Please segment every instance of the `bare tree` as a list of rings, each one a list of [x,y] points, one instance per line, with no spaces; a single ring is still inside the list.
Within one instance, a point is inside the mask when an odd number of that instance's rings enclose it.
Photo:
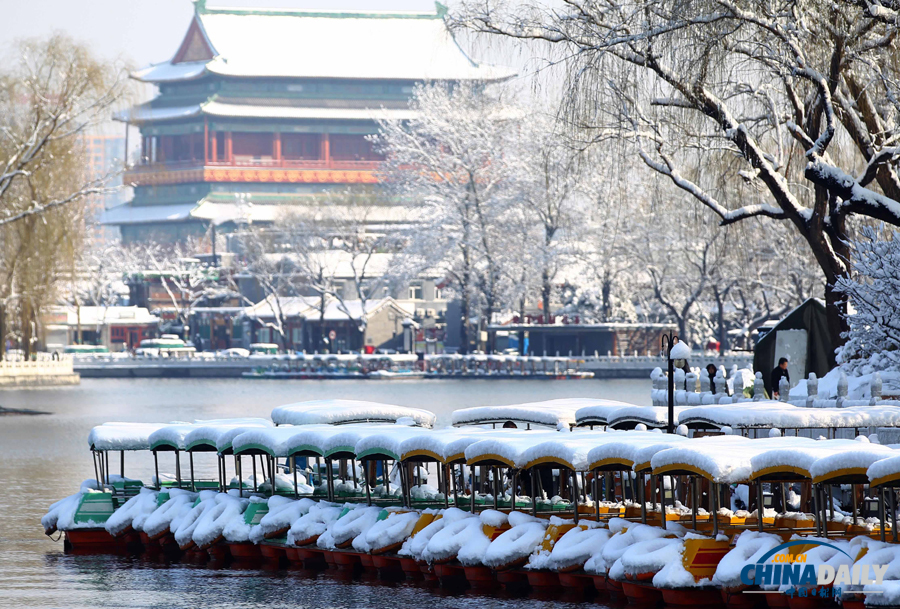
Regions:
[[[897,174],[898,72],[894,58],[898,16],[891,6],[865,1],[765,3],[759,0],[661,4],[652,0],[612,1],[566,0],[552,7],[539,2],[511,3],[500,0],[465,0],[456,23],[479,31],[547,44],[570,64],[567,95],[573,123],[592,131],[592,137],[627,137],[634,143],[643,162],[717,215],[724,226],[758,216],[788,223],[806,242],[825,278],[829,325],[835,340],[847,327],[843,317],[846,303],[833,285],[848,273],[848,220],[856,214],[900,225],[900,179]],[[737,203],[721,198],[721,181],[753,184],[759,192]],[[683,165],[703,157],[716,168],[698,180],[688,178]]]

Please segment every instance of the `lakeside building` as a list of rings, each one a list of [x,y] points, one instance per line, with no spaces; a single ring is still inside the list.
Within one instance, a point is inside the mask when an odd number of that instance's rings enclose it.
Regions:
[[[245,223],[272,223],[286,206],[317,213],[322,193],[360,184],[377,184],[378,156],[367,137],[378,132],[378,119],[411,119],[408,103],[416,84],[427,82],[500,81],[514,75],[509,69],[476,63],[461,50],[444,23],[445,8],[437,3],[435,12],[401,12],[219,8],[207,7],[205,0],[195,0],[195,12],[183,41],[171,59],[133,72],[133,79],[158,86],[157,98],[117,115],[117,119],[140,128],[140,160],[125,173],[124,182],[134,187],[134,199],[104,212],[103,223],[119,228],[124,244],[149,240],[171,242],[204,235],[211,229],[227,232]],[[404,222],[405,214],[398,204],[387,205],[380,216],[369,219],[385,229]]]
[[[61,350],[68,345],[78,344],[103,346],[112,351],[120,351],[139,347],[142,340],[157,336],[160,318],[152,314],[145,307],[131,306],[86,306],[76,307],[71,305],[51,307],[41,320],[44,331],[44,349],[48,351]]]

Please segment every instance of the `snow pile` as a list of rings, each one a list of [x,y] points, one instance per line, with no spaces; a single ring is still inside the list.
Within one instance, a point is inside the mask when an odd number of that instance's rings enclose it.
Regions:
[[[481,562],[485,565],[496,569],[509,568],[525,562],[532,553],[540,546],[547,529],[546,523],[520,512],[510,512],[509,521],[512,528],[504,532],[491,542],[484,553]]]
[[[427,552],[427,547],[433,537],[447,526],[459,520],[469,518],[471,515],[467,512],[454,507],[440,511],[435,517],[433,521],[423,528],[415,535],[406,541],[398,552],[399,555],[412,557],[417,560],[424,560]]]
[[[193,534],[205,513],[216,506],[218,493],[216,491],[204,490],[199,493],[198,501],[186,512],[182,512],[176,523],[174,519],[170,526],[175,538],[176,543],[183,549],[190,547],[193,542]]]
[[[780,536],[767,533],[760,533],[756,531],[746,530],[741,533],[737,539],[734,547],[722,558],[712,579],[714,584],[727,588],[741,586],[740,573],[746,564],[755,564],[759,558],[783,542]]]
[[[654,532],[654,537],[631,543],[622,553],[620,557],[609,570],[609,577],[616,580],[627,579],[645,579],[645,574],[655,574],[668,564],[676,560],[680,561],[683,551],[683,543],[682,539],[658,536]],[[660,529],[663,534],[667,532]],[[638,537],[642,533],[638,531]]]
[[[376,507],[352,506],[348,505],[344,507],[345,513],[331,524],[316,542],[318,547],[325,549],[332,549],[350,546],[355,538],[374,524],[380,515],[382,508]]]
[[[257,544],[259,540],[252,539],[253,533],[259,529],[259,525],[252,525],[248,520],[254,517],[247,511],[250,505],[267,502],[263,497],[250,497],[240,516],[230,519],[225,525],[222,531],[222,537],[229,542],[240,543],[251,541]],[[238,496],[236,489],[228,493],[233,496]],[[284,499],[280,497],[273,497],[269,499],[269,504],[274,499]]]
[[[610,530],[596,526],[596,522],[573,527],[557,540],[550,551],[539,551],[530,558],[527,568],[534,569],[546,569],[560,571],[565,571],[581,567],[595,554],[599,552],[612,535]],[[554,524],[553,517],[550,524]]]
[[[353,544],[354,548],[365,552],[378,553],[403,543],[408,538],[419,519],[420,514],[416,512],[395,512],[389,513],[387,518],[378,521],[356,539]]]
[[[610,519],[609,527],[615,534],[605,543],[599,553],[595,554],[585,565],[585,571],[595,574],[603,574],[608,572],[610,577],[617,579],[624,579],[624,570],[621,566],[620,558],[629,547],[637,543],[670,535],[676,527],[683,530],[679,525],[670,525],[670,530],[665,530],[650,525],[630,523],[618,518]],[[614,577],[613,566],[617,566],[616,571],[619,577]]]
[[[141,450],[150,450],[150,435],[159,429],[171,424],[161,423],[143,423],[109,422],[93,428],[88,436],[88,444],[94,450],[102,451]]]
[[[54,503],[48,508],[48,512],[42,517],[41,522],[46,532],[52,532],[56,530],[69,530],[75,528],[86,528],[92,526],[90,523],[75,525],[74,518],[81,501],[82,496],[86,493],[91,492],[98,486],[95,480],[90,479],[84,481],[81,486],[79,492],[58,501]]]
[[[253,527],[249,533],[249,539],[255,543],[259,543],[263,539],[277,536],[281,533],[286,533],[299,518],[308,513],[317,502],[308,498],[294,500],[279,496],[273,496],[268,499],[268,512],[260,521],[258,526]]]
[[[341,514],[342,508],[334,504],[323,501],[311,506],[308,511],[293,523],[287,535],[287,543],[297,545],[308,545],[314,543]]]
[[[183,512],[190,510],[198,495],[196,493],[181,489],[170,489],[164,492],[169,494],[169,499],[161,505],[144,521],[143,530],[151,539],[155,538],[167,532],[174,531],[180,521]]]
[[[191,538],[198,548],[203,549],[224,538],[223,531],[234,521],[243,523],[243,513],[249,503],[247,499],[240,498],[224,493],[217,493],[213,499],[214,505],[204,510],[198,519],[191,534]],[[176,542],[180,538],[176,531]]]
[[[456,557],[461,547],[472,538],[476,537],[476,543],[484,543],[478,535],[485,538],[482,528],[483,524],[479,517],[463,513],[466,515],[445,523],[443,527],[432,535],[421,554],[421,558],[430,563],[438,562],[439,563],[448,561]],[[447,516],[448,509],[445,513],[445,519]]]
[[[140,525],[157,507],[157,491],[146,488],[141,488],[139,494],[132,497],[109,517],[104,525],[106,529],[112,536],[117,536],[125,532],[130,528],[140,531]],[[139,524],[135,523],[139,518]]]

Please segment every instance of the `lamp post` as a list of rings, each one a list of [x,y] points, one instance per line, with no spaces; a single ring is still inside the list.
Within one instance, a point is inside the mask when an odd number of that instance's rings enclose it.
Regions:
[[[668,379],[668,414],[667,433],[673,434],[675,430],[674,423],[674,374],[675,362],[672,356],[672,349],[677,342],[679,337],[670,331],[663,335],[661,341],[661,347],[667,359]]]

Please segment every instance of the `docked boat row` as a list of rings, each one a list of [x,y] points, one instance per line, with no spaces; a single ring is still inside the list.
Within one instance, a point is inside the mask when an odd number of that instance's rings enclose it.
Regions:
[[[270,419],[236,419],[167,424],[109,423],[93,428],[88,439],[95,475],[75,494],[54,504],[41,521],[48,536],[62,532],[69,552],[139,553],[198,562],[259,562],[348,573],[369,569],[386,578],[409,578],[450,588],[497,588],[605,595],[637,605],[724,605],[745,609],[761,604],[799,609],[837,601],[850,608],[900,605],[900,549],[895,488],[900,485],[900,446],[878,444],[877,435],[840,439],[843,431],[876,427],[887,421],[877,408],[849,415],[845,426],[836,417],[827,421],[838,433],[805,438],[774,427],[760,437],[747,437],[724,425],[716,431],[693,429],[682,423],[676,435],[648,429],[617,430],[601,423],[602,411],[629,408],[627,404],[605,400],[575,399],[459,410],[453,416],[454,427],[435,429],[436,416],[425,410],[345,400],[308,402],[275,408]],[[781,402],[757,402],[757,416],[788,422]],[[833,578],[807,576],[806,565]]]
[[[415,354],[315,354],[296,353],[279,355],[274,363],[243,373],[242,377],[261,379],[405,379],[473,377],[491,379],[582,379],[593,378],[593,372],[580,369],[585,359],[574,357],[531,356],[470,354],[426,354],[421,359]]]

